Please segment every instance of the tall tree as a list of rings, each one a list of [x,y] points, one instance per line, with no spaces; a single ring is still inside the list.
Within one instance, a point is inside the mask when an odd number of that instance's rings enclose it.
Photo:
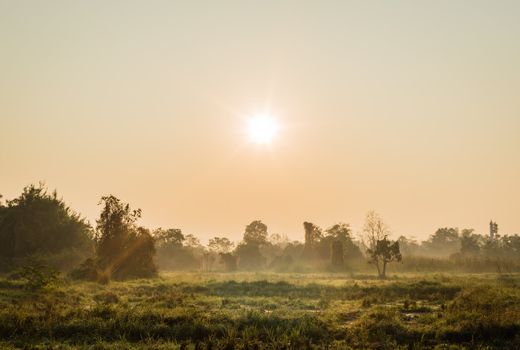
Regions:
[[[474,229],[463,229],[460,238],[460,242],[461,246],[460,251],[463,256],[477,256],[480,252],[480,243],[483,239],[480,235],[474,234]]]
[[[389,233],[389,229],[387,225],[383,221],[381,217],[375,211],[371,211],[366,214],[365,221],[363,228],[363,232],[362,241],[366,248],[370,249],[374,249],[377,245],[377,241],[384,239]]]
[[[341,242],[342,247],[343,251],[343,255],[345,260],[350,260],[362,258],[362,254],[360,248],[354,241],[352,237],[352,231],[349,224],[340,222],[340,223],[334,225],[326,230],[324,239],[332,242],[337,241]],[[329,245],[332,244],[327,242]]]
[[[268,233],[267,226],[259,220],[256,220],[247,225],[244,233],[243,242],[238,245],[236,251],[239,267],[244,269],[255,270],[262,268],[267,261],[260,251],[260,247],[268,244]]]
[[[402,257],[400,251],[398,242],[390,242],[387,238],[390,232],[387,226],[379,215],[375,211],[370,211],[366,216],[363,232],[363,241],[367,249],[367,254],[369,259],[369,263],[373,264],[377,269],[379,278],[386,278],[386,270],[387,264],[393,261],[401,261]]]
[[[93,248],[91,229],[87,222],[67,206],[62,199],[58,198],[56,191],[50,194],[42,183],[38,186],[32,185],[24,188],[22,194],[17,198],[7,201],[5,206],[0,205],[0,255],[4,260],[5,266],[10,265],[14,260],[36,255],[43,257],[50,257],[69,252],[67,260],[62,262],[63,266],[75,264],[78,257],[83,258],[92,254]]]
[[[322,229],[318,226],[310,222],[305,222],[303,223],[305,235],[304,248],[302,255],[303,258],[307,260],[312,260],[318,258],[320,255],[318,249],[318,245],[321,240],[323,236]],[[328,246],[327,249],[331,249]]]
[[[267,230],[267,226],[259,220],[255,220],[248,225],[246,227],[243,239],[244,243],[247,244],[261,245],[267,243],[268,234]]]
[[[305,222],[303,223],[305,234],[305,245],[309,245],[310,246],[316,243],[321,239],[323,235],[322,230],[319,226],[316,225],[311,222]]]
[[[97,221],[97,247],[96,251],[98,260],[98,265],[102,274],[101,279],[108,279],[113,278],[120,279],[138,277],[148,277],[156,274],[157,270],[154,261],[155,250],[153,238],[148,230],[136,226],[136,222],[141,216],[141,209],[132,210],[129,204],[124,203],[114,196],[103,196],[99,204],[103,207],[99,218]]]

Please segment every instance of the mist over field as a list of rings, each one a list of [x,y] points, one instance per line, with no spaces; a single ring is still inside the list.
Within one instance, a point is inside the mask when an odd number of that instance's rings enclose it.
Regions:
[[[338,223],[324,229],[311,222],[302,223],[302,240],[291,241],[281,234],[270,234],[266,224],[257,219],[245,226],[242,240],[235,242],[226,237],[213,237],[206,246],[195,236],[176,228],[147,228],[139,225],[141,211],[111,195],[102,197],[99,203],[100,214],[94,227],[89,224],[54,192],[50,192],[42,184],[27,186],[19,197],[7,201],[0,206],[0,292],[0,344],[6,348],[30,347],[89,348],[271,349],[332,348],[433,348],[441,345],[459,348],[516,348],[520,343],[520,235],[499,234],[498,224],[490,221],[488,234],[477,234],[472,229],[440,228],[423,242],[401,236],[396,240],[388,239],[389,230],[380,215],[373,211],[367,213],[362,234],[355,238],[348,223]]]

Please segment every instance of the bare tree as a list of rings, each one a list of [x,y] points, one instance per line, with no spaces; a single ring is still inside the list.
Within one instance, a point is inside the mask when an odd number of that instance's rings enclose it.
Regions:
[[[365,246],[369,259],[369,263],[374,265],[377,269],[379,278],[386,279],[386,267],[389,262],[396,261],[401,261],[402,257],[400,251],[398,242],[390,242],[387,238],[390,232],[388,227],[374,210],[367,213],[363,230],[362,241]]]
[[[388,227],[383,221],[379,214],[374,211],[369,211],[366,216],[364,225],[361,240],[366,249],[375,249],[378,240],[383,240],[387,236],[388,236],[390,232]]]

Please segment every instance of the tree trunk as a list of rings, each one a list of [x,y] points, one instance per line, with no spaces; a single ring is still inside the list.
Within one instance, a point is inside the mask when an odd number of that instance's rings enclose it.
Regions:
[[[331,265],[337,268],[340,268],[344,266],[343,251],[343,245],[341,241],[333,241],[331,244]]]
[[[380,278],[382,279],[386,279],[386,268],[387,262],[385,261],[383,261],[383,267],[381,275],[380,273]]]

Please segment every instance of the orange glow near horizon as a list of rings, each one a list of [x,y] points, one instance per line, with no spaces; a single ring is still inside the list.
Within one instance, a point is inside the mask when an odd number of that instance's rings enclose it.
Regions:
[[[26,185],[43,181],[93,224],[99,213],[98,198],[111,193],[143,211],[142,224],[149,227],[180,228],[205,240],[218,235],[240,240],[246,225],[257,218],[267,224],[270,233],[286,234],[292,239],[303,239],[303,221],[311,221],[325,228],[341,221],[351,224],[355,234],[361,231],[365,214],[373,208],[389,224],[393,237],[404,235],[424,239],[440,227],[473,227],[477,233],[486,233],[490,219],[498,222],[501,234],[520,233],[520,20],[520,2],[403,2],[330,1],[323,7],[314,2],[291,3],[267,0],[257,6],[239,1],[198,3],[191,2],[59,1],[45,2],[0,1],[0,192],[6,200],[16,197]]]

